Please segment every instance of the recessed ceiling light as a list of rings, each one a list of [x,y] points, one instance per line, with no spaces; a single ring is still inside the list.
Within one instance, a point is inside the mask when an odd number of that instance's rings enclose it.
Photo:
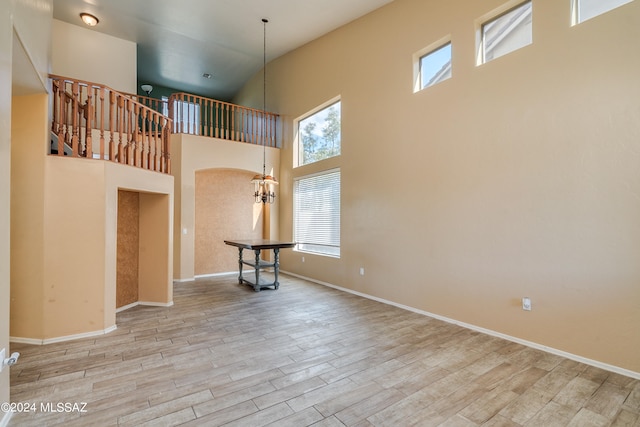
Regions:
[[[87,13],[81,13],[80,16],[83,22],[87,25],[92,27],[97,25],[99,22],[98,18],[91,14]]]
[[[212,78],[212,74],[208,73],[204,73],[203,76],[205,78],[210,79]]]

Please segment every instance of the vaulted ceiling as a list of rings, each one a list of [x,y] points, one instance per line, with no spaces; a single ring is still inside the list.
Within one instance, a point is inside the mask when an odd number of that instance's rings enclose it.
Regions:
[[[269,20],[266,29],[267,62],[272,60],[392,1],[387,0],[120,0],[54,0],[54,18],[76,25],[84,25],[78,15],[85,11],[98,17],[99,23],[93,30],[134,42],[137,46],[138,82],[149,83],[223,100],[230,100],[247,81],[263,67],[263,17]],[[210,73],[211,78],[202,77]]]

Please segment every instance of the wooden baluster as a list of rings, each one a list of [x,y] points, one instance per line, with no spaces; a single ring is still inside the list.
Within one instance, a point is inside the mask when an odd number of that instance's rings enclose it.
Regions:
[[[190,129],[190,134],[195,135],[197,134],[196,130],[195,115],[195,108],[196,104],[195,103],[196,101],[194,96],[189,96],[190,102],[189,100],[188,109],[188,121]]]
[[[139,106],[132,101],[133,100],[128,100],[129,108],[128,107],[129,115],[129,120],[130,125],[129,132],[131,135],[130,137],[132,142],[131,146],[132,154],[132,159],[133,165],[139,167],[141,158],[140,157],[140,142],[141,142],[138,138],[139,134],[138,129],[139,125],[138,118],[139,117],[138,112]]]
[[[56,125],[56,134],[58,141],[58,155],[63,157],[64,153],[64,121],[65,117],[64,110],[65,105],[64,94],[64,87],[61,88],[61,85],[59,81],[57,81],[57,92],[54,99],[54,105],[57,100],[57,109],[58,117]]]
[[[145,138],[147,150],[146,155],[146,159],[147,169],[153,170],[152,165],[152,147],[151,134],[152,130],[150,118],[154,112],[149,111],[145,111],[143,114],[145,118],[144,122],[146,123],[146,127],[147,129]]]
[[[92,133],[94,125],[94,111],[95,109],[93,103],[93,87],[87,87],[87,98],[85,106],[86,122],[86,132],[85,143],[84,156],[92,158],[93,157],[92,138]]]
[[[165,155],[165,164],[163,172],[169,174],[171,173],[171,169],[170,146],[170,133],[166,125],[162,132],[163,138],[163,143]]]
[[[78,131],[78,104],[79,106],[78,98],[79,100],[78,94],[79,86],[77,82],[72,83],[72,103],[71,107],[72,119],[71,128],[72,134],[71,138],[72,154],[75,158],[79,156],[78,144],[79,140]]]
[[[277,133],[278,129],[277,128],[278,120],[277,122],[278,116],[274,114],[272,117],[272,137],[273,141],[272,146],[274,148],[278,146]]]
[[[141,129],[141,142],[143,150],[142,167],[148,169],[148,153],[146,156],[144,153],[144,147],[148,148],[148,135],[147,128],[149,127],[149,123],[147,121],[147,109],[142,108],[140,114],[140,119],[142,124]]]
[[[147,148],[147,169],[154,170],[153,148],[153,141],[152,137],[155,130],[153,122],[153,116],[157,113],[154,111],[148,111],[148,110],[141,113],[143,114],[145,126],[143,128],[143,137],[145,141]]]
[[[246,134],[246,127],[247,129],[246,123],[247,119],[246,110],[242,108],[241,113],[241,127],[242,125],[241,134],[242,135],[241,139],[242,143],[247,141]]]
[[[267,141],[266,136],[267,132],[266,128],[267,124],[266,119],[267,121],[266,114],[263,110],[261,113],[260,131],[261,135],[261,146],[263,143],[266,147]]]
[[[192,102],[192,96],[188,95],[187,94],[186,100],[187,98],[186,106],[185,104],[186,110],[186,121],[188,129],[186,133],[194,135],[193,128],[193,120],[191,116],[192,115],[192,111],[190,102]]]
[[[158,126],[157,132],[154,136],[154,140],[156,149],[157,157],[157,162],[156,171],[164,171],[163,162],[164,164],[163,142],[165,135],[161,126],[163,119],[162,117],[156,117],[156,122]]]
[[[213,113],[214,117],[213,122],[213,137],[218,138],[219,136],[220,120],[219,116],[220,108],[218,101],[214,101],[213,106]]]
[[[208,102],[206,98],[200,98],[200,119],[201,123],[200,124],[201,134],[204,136],[209,136],[209,113]]]
[[[139,148],[138,131],[137,132],[138,125],[136,120],[136,116],[137,106],[131,99],[127,99],[127,113],[128,121],[127,119],[128,127],[127,132],[131,155],[130,163],[129,164],[134,166],[138,166],[137,152]]]
[[[176,97],[175,95],[171,95],[167,101],[168,105],[167,107],[169,114],[169,118],[170,116],[173,120],[173,128],[172,130],[176,133],[180,133],[180,129],[178,127],[177,112],[176,114],[175,107],[177,103]]]
[[[53,98],[52,107],[52,114],[51,133],[57,135],[58,131],[58,125],[59,115],[58,106],[59,100],[58,102],[59,96],[59,84],[57,80],[52,80],[52,94]],[[53,149],[53,147],[50,148]]]
[[[118,163],[127,163],[124,150],[125,148],[123,143],[124,123],[124,97],[116,94],[117,106],[117,115],[118,121],[117,126],[117,130],[119,134],[118,153]]]
[[[225,122],[224,139],[230,139],[230,110],[228,105],[225,105]]]
[[[236,109],[238,108],[234,105],[232,108],[231,122],[232,136],[232,140],[236,141],[238,140],[238,136],[235,124],[235,118],[237,113]]]
[[[257,118],[256,110],[252,110],[251,112],[252,118],[252,140],[253,144],[257,144],[258,142],[258,136],[257,132],[259,125],[258,116]]]
[[[64,129],[63,134],[63,144],[67,145],[71,148],[71,139],[72,131],[70,128],[71,119],[70,116],[71,102],[71,98],[67,96],[66,91],[63,95],[63,125]]]
[[[271,125],[270,119],[270,115],[266,113],[265,114],[265,130],[266,134],[265,136],[266,140],[265,143],[267,146],[271,146],[271,136],[270,138],[271,133],[271,129],[270,125]]]
[[[159,161],[160,163],[159,154],[159,148],[157,139],[157,135],[160,130],[158,126],[158,119],[157,114],[152,114],[152,118],[154,125],[154,131],[152,135],[150,135],[150,142],[153,146],[153,166],[152,170],[156,171],[159,170]]]
[[[114,109],[116,101],[115,97],[115,93],[113,91],[109,91],[109,128],[110,132],[109,151],[109,161],[117,161],[116,157],[116,153],[114,137],[116,117],[114,113]]]
[[[100,87],[99,95],[100,103],[100,127],[99,125],[100,131],[100,141],[99,139],[100,147],[100,159],[103,160],[105,159],[105,143],[104,132],[105,128],[104,123],[105,116],[104,111],[105,91],[104,87]]]
[[[269,131],[270,147],[275,147],[275,118],[274,114],[269,116],[268,127]]]
[[[176,103],[175,101],[173,106],[176,111],[174,111],[174,113],[173,117],[175,117],[177,121],[177,129],[179,133],[184,133],[184,126],[182,113],[183,103],[183,95],[181,92],[177,97],[178,99]]]
[[[218,138],[222,138],[224,127],[224,104],[223,104],[219,102],[217,103],[216,104],[216,137]]]
[[[163,168],[163,163],[162,142],[164,134],[163,133],[164,129],[162,127],[162,117],[155,117],[154,119],[157,126],[156,130],[153,137],[154,151],[154,170],[157,171],[162,172]]]
[[[189,97],[188,93],[185,97],[184,95],[184,100],[180,107],[182,109],[182,113],[180,116],[183,120],[184,133],[190,134],[189,108],[188,101]]]
[[[180,105],[181,112],[180,116],[183,122],[183,133],[187,133],[188,135],[190,132],[189,112],[188,101],[188,95],[183,95],[183,101]],[[186,107],[186,112],[185,110]]]
[[[214,133],[214,102],[210,101],[208,102],[209,114],[209,131],[208,135],[209,137],[213,137]]]

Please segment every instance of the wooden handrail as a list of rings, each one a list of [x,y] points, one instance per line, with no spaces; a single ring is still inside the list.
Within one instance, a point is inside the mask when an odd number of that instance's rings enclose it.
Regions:
[[[160,99],[142,95],[130,94],[125,94],[155,111],[168,114],[173,121],[172,133],[184,133],[248,143],[273,147],[278,147],[277,130],[279,115],[261,110],[182,92],[173,94],[167,99]]]
[[[277,134],[277,124],[279,116],[276,114],[257,109],[242,106],[186,93],[174,93],[169,98],[168,104],[169,116],[173,118],[174,122],[173,132],[199,135],[273,147],[278,147]]]
[[[53,109],[51,129],[58,139],[57,156],[65,155],[65,146],[70,147],[72,156],[102,159],[168,174],[171,172],[170,149],[170,136],[173,125],[170,118],[124,94],[100,84],[54,75],[50,75],[52,82]],[[94,148],[94,138],[98,138],[99,142]]]

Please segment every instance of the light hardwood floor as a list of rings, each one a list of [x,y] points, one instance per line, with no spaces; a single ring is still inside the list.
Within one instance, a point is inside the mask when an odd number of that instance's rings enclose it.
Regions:
[[[283,275],[279,291],[254,292],[231,276],[176,285],[173,308],[135,307],[117,315],[118,330],[100,337],[40,346],[12,344],[10,350],[22,353],[18,364],[11,368],[11,401],[35,403],[37,413],[15,413],[9,426],[140,426],[145,425],[232,426],[412,426],[640,426],[640,381],[609,372],[363,298]],[[87,403],[84,413],[44,412],[47,403]]]

